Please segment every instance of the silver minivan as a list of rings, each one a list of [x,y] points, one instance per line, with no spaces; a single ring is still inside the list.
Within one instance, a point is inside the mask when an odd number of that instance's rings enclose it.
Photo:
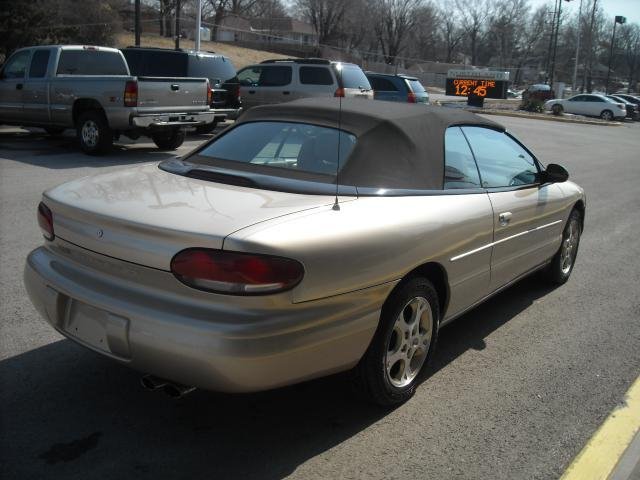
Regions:
[[[373,100],[373,91],[365,74],[358,65],[321,59],[279,59],[275,60],[267,60],[259,64],[247,66],[238,72],[238,79],[240,83],[240,91],[244,110],[261,105],[279,103],[307,97],[346,97]]]

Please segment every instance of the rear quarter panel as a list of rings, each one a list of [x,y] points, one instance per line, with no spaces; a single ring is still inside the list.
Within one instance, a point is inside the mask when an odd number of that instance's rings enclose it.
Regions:
[[[400,279],[415,268],[427,262],[437,262],[445,269],[450,287],[450,297],[447,315],[453,315],[486,294],[489,280],[490,248],[452,263],[452,257],[490,243],[493,235],[493,223],[491,206],[487,194],[481,193],[468,195],[441,195],[414,197],[365,197],[349,202],[341,202],[339,212],[327,207],[267,222],[239,230],[226,238],[223,245],[226,250],[255,252],[279,255],[296,259],[305,265],[305,278],[294,291],[294,302],[302,302],[337,295]]]

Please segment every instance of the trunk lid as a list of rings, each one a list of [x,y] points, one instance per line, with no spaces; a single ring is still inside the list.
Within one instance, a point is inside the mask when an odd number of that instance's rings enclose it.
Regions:
[[[224,239],[230,234],[248,226],[301,211],[333,204],[333,196],[296,194],[221,184],[177,175],[160,170],[155,163],[106,174],[88,177],[63,184],[44,193],[44,203],[52,210],[55,235],[66,241],[100,254],[158,269],[169,270],[172,257],[179,251],[190,247],[223,248]]]
[[[137,109],[139,113],[150,113],[184,112],[205,111],[209,109],[207,102],[207,80],[202,78],[180,78],[158,77],[138,77],[138,105]]]

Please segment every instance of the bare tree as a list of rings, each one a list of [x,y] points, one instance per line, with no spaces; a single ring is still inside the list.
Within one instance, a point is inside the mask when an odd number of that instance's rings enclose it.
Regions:
[[[486,21],[490,14],[491,10],[491,4],[489,0],[480,0],[469,2],[462,0],[455,0],[458,12],[461,19],[461,23],[466,32],[466,36],[469,42],[469,51],[471,58],[471,64],[477,64],[478,58],[478,44],[485,25]]]
[[[638,70],[640,67],[640,26],[637,24],[625,24],[620,27],[620,32],[619,36],[622,49],[622,53],[625,63],[628,84],[627,89],[628,92],[635,90],[635,86],[638,80]]]
[[[312,24],[318,36],[319,44],[325,44],[337,39],[340,35],[340,26],[349,2],[341,0],[297,0],[295,5],[303,17]]]
[[[454,53],[465,36],[465,30],[459,26],[460,21],[455,12],[453,0],[449,0],[443,4],[439,27],[443,41],[445,50],[445,54],[444,58],[446,63],[451,63],[454,58]]]
[[[417,21],[416,12],[417,7],[421,4],[421,0],[376,0],[374,10],[378,19],[374,27],[380,48],[381,48],[386,64],[394,64],[402,49],[407,38],[416,25]]]
[[[440,42],[439,33],[439,26],[442,21],[440,12],[436,5],[429,1],[423,3],[416,8],[414,12],[416,19],[416,24],[413,30],[410,34],[408,45],[406,49],[410,57],[429,59],[435,59]]]

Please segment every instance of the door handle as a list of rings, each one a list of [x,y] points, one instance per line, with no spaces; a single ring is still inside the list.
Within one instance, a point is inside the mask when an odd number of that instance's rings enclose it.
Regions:
[[[180,87],[179,86],[178,84],[172,84],[171,86],[171,90],[174,91],[178,91]]]
[[[512,214],[511,212],[504,212],[499,214],[498,219],[501,226],[507,226],[511,220]]]
[[[283,93],[282,91],[283,95],[289,95],[290,93],[290,91],[283,91]]]
[[[251,94],[255,94],[255,91],[253,90],[249,90],[248,93]]]
[[[23,84],[21,83],[17,83],[16,85],[16,89],[18,90],[22,90],[23,88]]]

